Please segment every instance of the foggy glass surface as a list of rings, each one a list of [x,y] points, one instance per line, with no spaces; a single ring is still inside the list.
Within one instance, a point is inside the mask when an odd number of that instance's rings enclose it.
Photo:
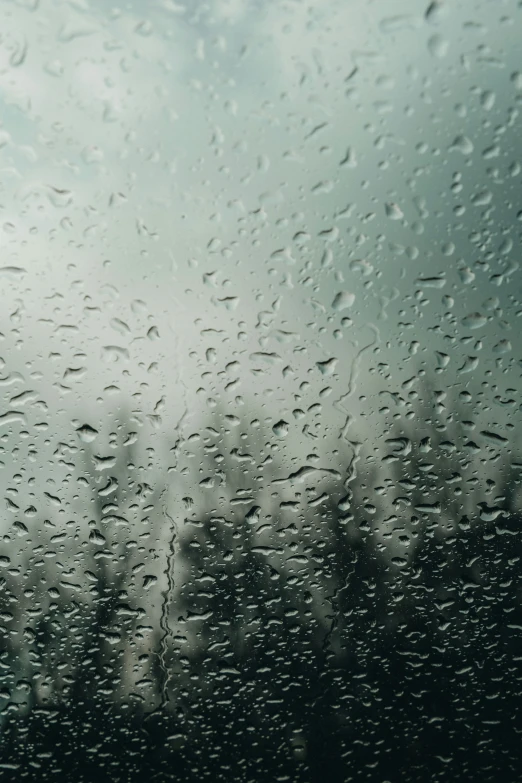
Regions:
[[[0,781],[192,781],[264,783],[467,781],[516,783],[521,777],[521,584],[520,323],[522,4],[513,0],[396,0],[185,0],[133,0],[121,6],[98,0],[4,0],[0,7],[0,296],[0,490]]]

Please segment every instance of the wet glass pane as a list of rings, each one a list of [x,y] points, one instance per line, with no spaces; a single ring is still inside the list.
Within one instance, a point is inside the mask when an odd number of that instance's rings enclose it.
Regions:
[[[470,781],[515,783],[520,777],[522,659],[520,455],[521,178],[520,142],[522,6],[515,0],[396,0],[133,0],[117,6],[101,0],[4,0],[0,8],[0,229],[1,233],[0,418],[0,779],[8,781],[195,781],[258,783]]]

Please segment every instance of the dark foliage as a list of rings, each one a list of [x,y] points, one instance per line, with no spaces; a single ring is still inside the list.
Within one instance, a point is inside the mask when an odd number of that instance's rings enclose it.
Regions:
[[[224,438],[218,416],[205,445],[219,441],[221,485],[205,490],[205,476],[213,470],[214,447],[205,449],[200,464],[203,484],[195,501],[185,497],[183,519],[166,509],[166,478],[158,474],[153,485],[130,477],[126,464],[139,464],[137,456],[121,458],[111,524],[90,524],[98,550],[79,545],[77,556],[87,577],[70,599],[61,588],[51,592],[57,577],[50,567],[37,564],[32,547],[2,578],[3,678],[1,775],[4,780],[124,781],[141,780],[294,782],[503,781],[514,783],[521,778],[522,702],[520,568],[522,553],[518,496],[520,465],[501,461],[493,444],[479,466],[459,444],[465,436],[440,434],[434,423],[429,434],[402,433],[385,441],[380,468],[373,460],[350,471],[348,457],[336,456],[337,466],[295,477],[296,470],[268,467],[259,485],[272,490],[266,495],[251,489],[261,463],[262,438],[251,434],[249,463],[245,444]],[[132,526],[116,524],[145,496],[136,516],[147,546],[127,547]],[[104,512],[93,484],[89,489],[97,499],[87,517],[101,520]],[[52,589],[44,611],[31,616],[31,605]],[[277,477],[292,474],[293,501]],[[49,696],[42,695],[41,678],[49,680]],[[431,468],[424,460],[430,448]]]

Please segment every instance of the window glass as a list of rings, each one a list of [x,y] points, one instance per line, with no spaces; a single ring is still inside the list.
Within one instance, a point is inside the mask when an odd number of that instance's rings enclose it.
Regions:
[[[520,353],[522,207],[520,201],[521,3],[514,0],[397,0],[133,0],[117,6],[101,0],[4,0],[0,9],[0,296],[0,490],[0,778],[9,781],[205,781],[280,782],[515,781],[520,778],[521,706]]]

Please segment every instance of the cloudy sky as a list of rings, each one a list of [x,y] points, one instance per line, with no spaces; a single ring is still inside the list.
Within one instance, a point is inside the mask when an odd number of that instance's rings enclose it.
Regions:
[[[0,44],[1,146],[2,335],[5,485],[22,469],[41,475],[61,441],[73,442],[80,423],[107,430],[108,412],[129,410],[156,448],[173,432],[185,409],[184,437],[200,427],[218,405],[235,416],[256,411],[269,427],[281,420],[288,422],[287,459],[312,451],[326,456],[338,432],[355,441],[385,433],[391,422],[383,400],[409,394],[422,370],[454,398],[464,389],[482,393],[481,415],[488,426],[505,426],[505,409],[495,403],[512,397],[520,372],[515,335],[520,309],[519,134],[522,76],[517,75],[516,52],[521,10],[513,0],[463,3],[371,0],[156,2],[134,1],[117,8],[103,1],[20,0],[3,4]],[[36,453],[34,468],[26,465],[31,450]]]

